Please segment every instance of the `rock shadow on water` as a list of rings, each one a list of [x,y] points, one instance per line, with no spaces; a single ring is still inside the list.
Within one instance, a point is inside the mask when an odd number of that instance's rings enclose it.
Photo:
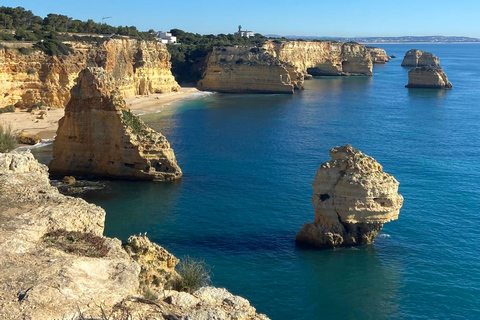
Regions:
[[[408,88],[408,95],[410,99],[444,99],[450,92],[450,90],[441,89],[437,88]]]

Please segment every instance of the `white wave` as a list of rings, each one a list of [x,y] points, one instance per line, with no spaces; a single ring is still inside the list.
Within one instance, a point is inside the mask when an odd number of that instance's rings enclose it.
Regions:
[[[385,233],[382,233],[378,235],[377,238],[390,238],[390,235]]]
[[[55,138],[51,138],[53,139],[43,139],[38,143],[34,145],[26,146],[19,147],[14,150],[18,151],[23,151],[30,150],[47,146],[53,144]]]

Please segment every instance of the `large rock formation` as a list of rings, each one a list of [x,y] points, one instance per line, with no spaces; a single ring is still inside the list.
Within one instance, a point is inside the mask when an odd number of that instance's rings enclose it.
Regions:
[[[271,93],[293,93],[293,89],[302,89],[305,75],[309,74],[314,75],[336,76],[341,75],[372,75],[372,62],[371,55],[365,46],[355,43],[319,42],[297,41],[280,42],[268,41],[261,47],[215,47],[207,58],[207,63],[203,77],[196,86],[202,90],[209,90],[223,92],[248,92]]]
[[[273,57],[262,49],[253,47],[237,46],[230,47],[214,47],[212,51],[207,58],[206,70],[203,77],[197,84],[197,89],[222,92],[243,92],[276,93],[293,93],[295,87],[286,64]]]
[[[445,73],[441,67],[418,67],[409,71],[408,76],[408,84],[405,86],[408,88],[438,88],[451,89],[453,85],[449,82]]]
[[[312,200],[315,211],[315,218],[313,223],[305,223],[300,231],[296,236],[296,243],[326,248],[341,246],[351,246],[372,243],[382,228],[384,223],[397,219],[403,202],[403,197],[398,194],[398,182],[394,177],[384,172],[382,166],[372,158],[347,145],[340,147],[336,147],[330,150],[331,161],[323,163],[317,171],[313,184],[313,195]]]
[[[15,49],[0,48],[0,107],[8,105],[15,105],[19,107],[30,107],[35,104],[41,103],[53,108],[61,108],[65,107],[70,98],[70,92],[80,71],[88,66],[98,66],[113,74],[116,84],[125,97],[141,94],[158,93],[177,91],[179,87],[171,73],[170,55],[165,45],[154,41],[142,41],[121,39],[107,40],[99,45],[95,43],[76,42],[70,43],[74,51],[66,57],[49,56],[38,50],[27,54],[20,53]]]
[[[371,57],[373,63],[376,64],[385,64],[385,63],[390,61],[391,59],[391,57],[387,55],[385,50],[380,48],[367,46],[367,50]]]
[[[435,66],[439,66],[439,60],[436,56],[429,52],[423,51],[416,49],[412,49],[407,51],[402,62],[401,66],[410,67]]]
[[[59,126],[53,148],[53,159],[50,164],[51,173],[63,175],[95,175],[114,178],[152,180],[171,180],[180,178],[182,173],[176,162],[174,153],[165,137],[149,128],[137,117],[131,113],[127,107],[120,91],[114,89],[117,82],[113,76],[102,68],[87,68],[79,74],[77,85],[71,89],[71,99],[65,109],[65,115],[59,122]]]
[[[146,237],[130,237],[126,252],[118,239],[102,237],[105,213],[103,209],[79,199],[61,195],[50,183],[46,166],[39,164],[29,152],[14,153],[0,154],[0,269],[0,319],[10,320],[29,319],[107,319],[126,319],[127,313],[130,319],[223,319],[268,320],[266,316],[257,313],[247,300],[233,295],[224,289],[209,287],[202,288],[192,293],[164,290],[159,284],[177,275],[173,269],[179,260],[159,246],[150,242]],[[150,293],[147,300],[141,296],[146,292]],[[59,234],[67,237],[56,238]]]

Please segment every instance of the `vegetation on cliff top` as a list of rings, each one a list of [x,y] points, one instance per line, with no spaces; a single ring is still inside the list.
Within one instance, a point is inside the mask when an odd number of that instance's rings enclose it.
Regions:
[[[35,15],[29,10],[19,7],[14,8],[1,6],[0,9],[0,40],[9,41],[38,41],[34,48],[39,49],[50,55],[65,55],[69,53],[69,48],[61,41],[103,41],[98,38],[90,36],[84,36],[75,35],[75,33],[106,35],[117,35],[146,40],[152,40],[153,36],[151,32],[139,32],[135,26],[121,26],[115,27],[102,23],[96,23],[91,19],[83,21],[63,15],[50,13],[44,18]]]
[[[211,51],[214,46],[229,46],[233,45],[252,46],[262,46],[267,39],[262,35],[257,33],[253,37],[247,38],[232,34],[204,35],[188,32],[178,29],[174,29],[170,30],[172,35],[177,37],[177,44],[169,44],[168,49],[171,55],[172,71],[178,83],[195,83],[201,78],[207,54]]]

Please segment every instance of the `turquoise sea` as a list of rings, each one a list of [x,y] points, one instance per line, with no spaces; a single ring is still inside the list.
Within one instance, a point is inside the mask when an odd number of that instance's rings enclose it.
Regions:
[[[164,107],[160,113],[142,117],[150,126],[166,135],[173,147],[184,174],[182,181],[167,183],[107,181],[105,189],[85,194],[84,198],[103,207],[107,211],[106,235],[126,240],[129,235],[147,232],[149,237],[179,257],[187,255],[203,259],[212,266],[213,283],[247,299],[261,312],[276,320],[301,319],[480,319],[480,44],[392,44],[380,46],[398,58],[385,65],[375,65],[373,77],[322,77],[306,82],[306,89],[293,95],[252,95],[212,94]],[[348,143],[379,161],[400,183],[400,193],[406,198],[398,220],[387,224],[373,245],[354,248],[318,251],[296,248],[294,241],[295,235],[305,221],[313,222],[312,191],[311,183],[320,164],[328,159],[329,148]],[[406,89],[408,69],[400,66],[404,53],[413,48],[430,51],[439,57],[442,66],[453,86],[453,90]]]

